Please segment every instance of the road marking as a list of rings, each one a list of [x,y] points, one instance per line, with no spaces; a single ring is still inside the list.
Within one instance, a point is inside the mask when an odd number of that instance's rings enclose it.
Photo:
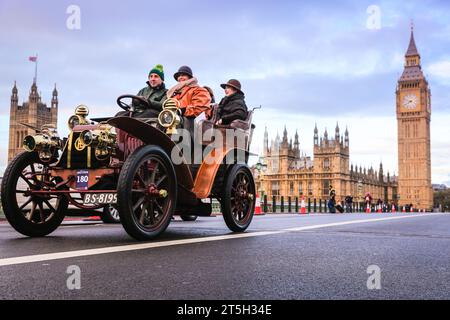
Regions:
[[[114,253],[149,249],[179,245],[201,243],[225,240],[233,239],[257,237],[262,236],[282,234],[292,232],[297,232],[322,228],[372,222],[376,222],[394,220],[441,215],[446,215],[443,213],[429,213],[431,214],[414,215],[400,216],[381,218],[357,220],[307,226],[270,231],[263,231],[243,233],[231,234],[220,236],[205,237],[157,242],[146,243],[131,245],[108,247],[93,249],[70,251],[26,256],[0,259],[0,266],[6,266],[46,261],[71,258]]]

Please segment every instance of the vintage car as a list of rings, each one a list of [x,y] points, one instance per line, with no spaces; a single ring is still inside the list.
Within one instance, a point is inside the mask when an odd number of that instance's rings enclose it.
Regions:
[[[1,191],[1,200],[5,216],[14,229],[27,236],[36,237],[48,235],[62,223],[69,205],[85,210],[113,207],[118,210],[121,223],[128,234],[138,240],[153,239],[165,231],[174,215],[179,215],[185,220],[194,220],[196,216],[211,216],[211,199],[220,201],[222,214],[228,228],[235,232],[244,232],[253,218],[256,191],[252,174],[248,166],[249,150],[254,126],[251,121],[254,110],[249,111],[246,121],[236,120],[227,126],[215,125],[217,105],[213,107],[212,118],[199,121],[183,117],[177,100],[171,99],[166,100],[160,113],[154,118],[140,118],[134,106],[135,102],[149,105],[144,98],[132,95],[122,95],[117,100],[118,105],[125,110],[125,115],[109,118],[88,119],[89,109],[83,105],[78,106],[68,121],[70,132],[67,138],[60,139],[54,127],[44,126],[36,134],[25,137],[22,145],[26,151],[18,155],[11,161],[4,174]],[[191,161],[195,152],[185,149],[173,138],[180,135],[179,130],[188,131],[194,138],[198,132],[201,140],[183,136],[182,143],[190,142],[204,156],[200,162]],[[238,134],[231,139],[222,139],[230,130]],[[209,134],[207,139],[203,139],[203,134],[217,131],[221,135]],[[238,142],[238,136],[243,137],[243,143]]]

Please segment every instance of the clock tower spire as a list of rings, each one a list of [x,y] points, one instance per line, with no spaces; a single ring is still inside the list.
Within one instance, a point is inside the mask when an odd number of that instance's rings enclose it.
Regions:
[[[421,62],[421,58],[415,42],[413,25],[411,31],[409,45],[406,52],[404,70],[397,84],[396,96],[398,129],[398,151],[399,179],[398,183],[399,205],[413,204],[414,208],[419,209],[431,209],[433,205],[433,199],[431,183],[430,127],[431,111],[431,94],[428,83],[422,71]]]

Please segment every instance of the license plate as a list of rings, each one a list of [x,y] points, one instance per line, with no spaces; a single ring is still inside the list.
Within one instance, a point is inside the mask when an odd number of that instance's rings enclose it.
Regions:
[[[117,194],[115,193],[86,193],[84,197],[84,204],[113,204],[117,203]]]
[[[81,190],[86,190],[88,189],[89,181],[89,171],[87,170],[79,170],[78,172],[77,170],[76,181],[76,189]]]

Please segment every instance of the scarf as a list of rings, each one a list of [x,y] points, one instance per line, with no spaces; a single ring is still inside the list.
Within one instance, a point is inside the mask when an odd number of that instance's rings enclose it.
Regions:
[[[177,83],[176,85],[169,89],[167,93],[167,97],[170,98],[175,94],[175,95],[181,92],[184,87],[194,87],[198,86],[198,82],[196,78],[194,77],[192,78],[182,82]]]

